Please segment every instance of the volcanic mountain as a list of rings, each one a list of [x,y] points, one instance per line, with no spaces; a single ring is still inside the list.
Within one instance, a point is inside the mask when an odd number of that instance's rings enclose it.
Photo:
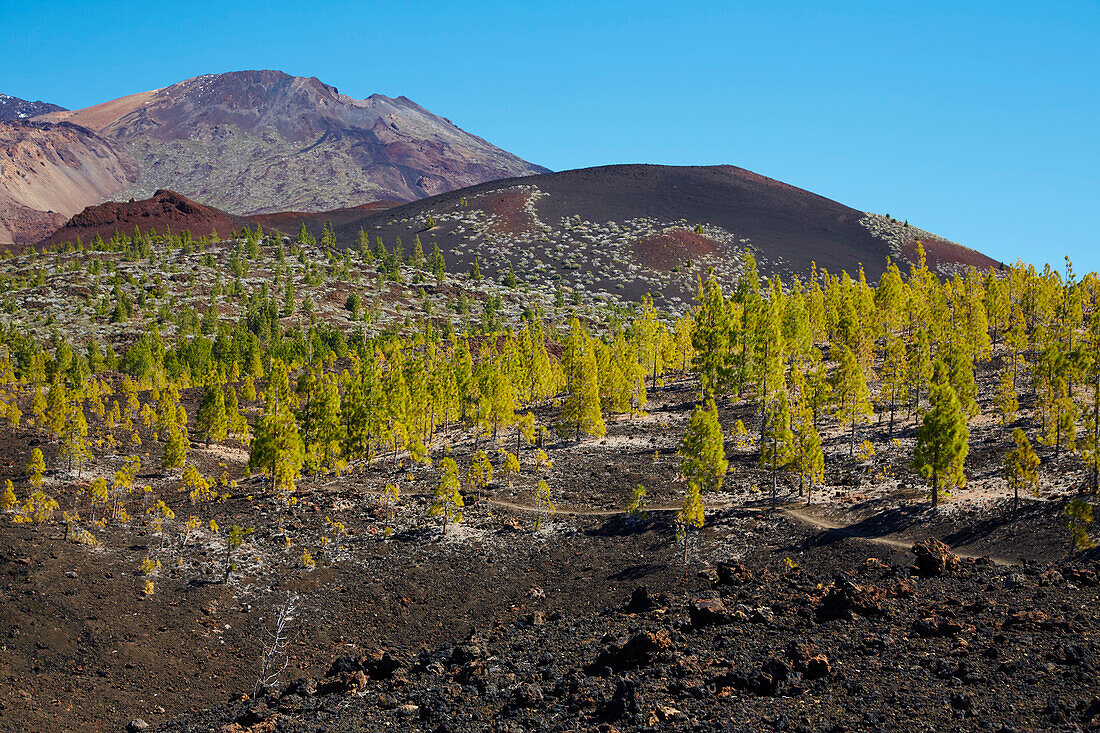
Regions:
[[[11,120],[0,124],[0,244],[23,244],[36,242],[57,229],[71,216],[132,184],[138,177],[138,167],[126,151],[88,129],[70,123],[52,124]]]
[[[673,310],[683,310],[696,290],[698,279],[712,272],[728,286],[742,273],[750,252],[761,275],[806,278],[815,268],[857,276],[861,266],[870,282],[882,275],[890,258],[905,270],[917,261],[917,242],[924,248],[929,267],[945,277],[971,266],[984,270],[1000,264],[985,255],[886,216],[867,213],[734,166],[692,167],[624,165],[591,168],[490,182],[406,204],[380,202],[316,213],[288,212],[240,217],[194,202],[169,191],[160,191],[150,200],[92,206],[47,240],[51,243],[131,233],[134,228],[188,230],[197,237],[216,229],[221,235],[247,224],[294,235],[302,223],[317,236],[326,222],[333,226],[339,247],[353,246],[363,231],[373,244],[380,238],[388,249],[410,254],[418,237],[425,253],[438,244],[451,271],[466,271],[476,259],[484,276],[503,280],[510,269],[519,281],[560,281],[566,291],[634,299],[649,291]]]
[[[41,240],[40,244],[51,245],[74,242],[78,237],[87,243],[100,235],[105,241],[116,235],[130,236],[136,228],[143,232],[163,233],[167,230],[177,234],[186,230],[196,238],[215,233],[221,238],[227,238],[239,229],[262,227],[264,231],[295,235],[304,223],[309,230],[320,233],[326,223],[338,228],[352,221],[359,221],[369,214],[396,206],[396,202],[375,202],[323,212],[285,212],[239,216],[199,203],[171,190],[161,189],[148,199],[119,202],[112,201],[87,207],[50,235]]]
[[[118,197],[145,197],[156,189],[169,187],[206,204],[237,213],[326,210],[381,200],[407,201],[503,177],[522,176],[545,171],[461,129],[406,98],[374,95],[360,101],[339,93],[337,89],[311,77],[293,77],[279,71],[244,71],[201,76],[161,89],[135,94],[81,110],[47,113],[41,121],[67,121],[87,127],[124,146],[138,162],[141,172],[138,182]]]
[[[91,241],[98,235],[106,240],[115,234],[130,235],[137,228],[144,232],[155,231],[162,234],[167,230],[177,234],[187,229],[195,238],[215,233],[221,238],[229,238],[233,232],[246,226],[254,228],[255,222],[196,202],[171,190],[159,190],[150,198],[142,201],[110,202],[88,207],[75,216],[42,243],[49,245],[75,241],[78,237],[85,241]]]
[[[975,251],[884,216],[868,214],[807,191],[731,166],[691,167],[616,165],[489,182],[379,212],[335,226],[339,243],[355,242],[359,229],[392,247],[400,237],[405,253],[416,236],[428,252],[433,241],[441,247],[451,269],[469,267],[476,256],[483,274],[501,278],[511,265],[518,279],[559,278],[567,288],[634,298],[647,291],[683,304],[695,291],[697,278],[712,270],[720,279],[732,282],[742,270],[746,252],[752,251],[761,275],[806,276],[814,266],[837,273],[843,269],[855,277],[862,265],[868,280],[878,279],[890,258],[904,268],[915,261],[918,239],[927,252],[929,266],[945,275],[972,265],[984,270],[999,263]]]
[[[63,107],[41,101],[30,101],[4,94],[0,94],[0,122],[12,120],[24,120],[48,113],[66,111]]]

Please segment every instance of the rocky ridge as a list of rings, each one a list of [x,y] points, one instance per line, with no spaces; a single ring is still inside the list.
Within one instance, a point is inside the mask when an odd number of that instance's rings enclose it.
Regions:
[[[339,93],[337,89],[311,77],[293,77],[282,72],[267,70],[210,74],[81,110],[45,115],[44,121],[68,120],[89,127],[126,146],[141,167],[140,178],[118,198],[145,198],[158,188],[170,188],[206,204],[239,214],[287,211],[320,211],[380,200],[408,201],[498,178],[544,172],[544,168],[526,162],[465,131],[404,97],[391,98],[378,94],[359,100]]]

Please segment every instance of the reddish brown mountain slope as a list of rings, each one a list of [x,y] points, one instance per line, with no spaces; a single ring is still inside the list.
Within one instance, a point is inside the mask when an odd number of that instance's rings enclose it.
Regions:
[[[855,276],[861,265],[871,281],[884,271],[888,257],[905,267],[911,259],[915,235],[925,240],[930,262],[942,275],[972,264],[984,269],[999,264],[982,254],[886,218],[866,213],[809,192],[734,166],[683,167],[644,165],[615,165],[490,182],[378,212],[336,228],[340,243],[352,243],[359,228],[392,244],[400,236],[405,246],[419,235],[426,249],[434,239],[443,250],[452,269],[467,268],[476,255],[480,260],[482,271],[495,278],[511,264],[521,279],[562,278],[563,285],[591,291],[635,296],[648,291],[685,303],[692,297],[698,278],[712,269],[719,278],[732,283],[742,270],[746,249],[752,249],[762,275],[805,276],[814,264],[835,273],[844,270]]]
[[[141,165],[141,179],[127,194],[140,198],[159,188],[171,188],[210,205],[240,213],[327,210],[375,200],[408,201],[494,179],[546,172],[466,132],[404,97],[391,98],[377,94],[358,101],[313,78],[293,77],[278,71],[243,71],[201,76],[164,88],[125,97],[81,110],[53,113],[41,119],[52,121],[67,120],[93,128],[105,136],[125,144]]]
[[[64,223],[66,218],[130,185],[137,179],[138,169],[132,158],[115,144],[85,128],[67,123],[54,125],[35,122],[9,122],[0,125],[0,244],[19,244],[37,241]]]
[[[248,220],[193,201],[173,191],[160,190],[151,198],[143,201],[111,202],[89,207],[71,219],[43,243],[52,244],[73,241],[78,237],[85,241],[93,240],[97,234],[106,240],[117,232],[128,235],[133,233],[135,226],[143,231],[155,230],[163,233],[167,228],[176,234],[188,229],[195,238],[215,232],[221,237],[229,237],[233,231],[252,224]]]

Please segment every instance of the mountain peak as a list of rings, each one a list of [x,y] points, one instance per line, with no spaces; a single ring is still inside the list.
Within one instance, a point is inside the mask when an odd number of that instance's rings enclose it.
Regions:
[[[30,101],[4,94],[0,94],[0,122],[12,120],[27,120],[47,113],[64,111],[64,108],[57,105],[40,101]]]
[[[173,188],[207,205],[238,213],[328,210],[375,200],[408,201],[491,180],[546,172],[544,168],[529,163],[460,128],[403,96],[370,95],[364,99],[353,99],[315,77],[297,77],[278,70],[262,69],[200,75],[160,89],[138,93],[80,110],[49,113],[42,119],[54,122],[66,120],[93,130],[127,148],[142,168],[138,183],[116,195],[123,198],[148,198],[156,189]]]

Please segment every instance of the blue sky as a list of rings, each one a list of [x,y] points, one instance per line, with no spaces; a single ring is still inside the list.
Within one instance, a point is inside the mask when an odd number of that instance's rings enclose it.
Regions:
[[[1060,263],[1068,253],[1079,271],[1100,269],[1100,231],[1094,222],[1100,195],[1100,8],[1097,2],[845,3],[618,2],[588,3],[471,2],[304,3],[269,0],[263,3],[7,2],[0,5],[0,92],[77,108],[206,73],[270,67],[319,78],[353,96],[404,95],[513,153],[556,170],[612,163],[735,164],[865,210],[887,213],[1005,260]]]

